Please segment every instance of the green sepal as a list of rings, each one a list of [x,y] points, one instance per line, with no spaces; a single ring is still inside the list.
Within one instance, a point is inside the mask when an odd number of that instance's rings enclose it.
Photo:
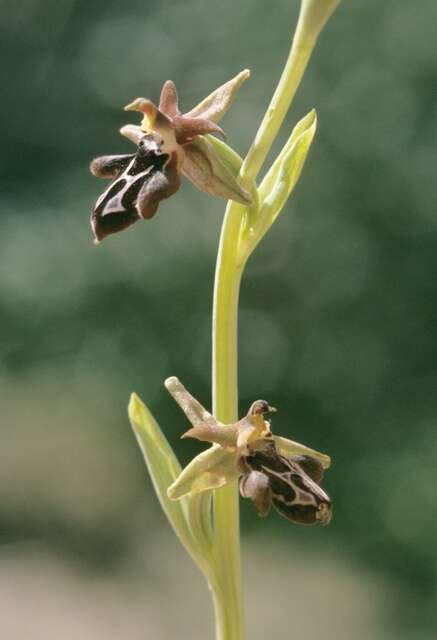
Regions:
[[[133,393],[130,399],[128,411],[132,427],[141,450],[156,493],[162,508],[176,534],[188,552],[204,572],[208,567],[211,542],[211,517],[210,506],[211,496],[210,492],[199,495],[186,497],[177,502],[170,500],[167,495],[167,489],[179,476],[181,472],[181,466],[166,438],[150,411],[137,395]]]
[[[331,459],[328,455],[317,451],[294,441],[278,436],[273,436],[275,443],[280,454],[287,457],[302,455],[314,457],[320,462],[324,469],[330,468],[331,463]]]
[[[207,135],[206,137],[213,147],[221,162],[233,176],[237,180],[239,175],[243,161],[239,154],[231,147],[227,143],[213,135]],[[251,216],[253,216],[259,209],[260,202],[257,188],[255,182],[247,184],[245,181],[244,186],[250,194],[251,204],[247,205]]]
[[[236,179],[240,171],[243,161],[239,154],[230,147],[227,143],[213,135],[210,134],[205,136],[214,148],[221,161],[229,170]]]
[[[167,494],[171,500],[177,500],[183,499],[187,496],[194,496],[203,492],[220,488],[238,477],[242,473],[238,470],[237,463],[237,454],[225,450],[219,445],[215,444],[207,450],[202,452],[198,455],[186,466],[178,477],[168,489]]]
[[[213,143],[206,136],[198,136],[190,142],[184,144],[183,149],[185,153],[182,172],[197,188],[209,194],[233,200],[242,204],[248,205],[252,204],[252,196],[246,189],[241,186],[237,179],[232,164],[222,162],[223,151],[218,153]]]

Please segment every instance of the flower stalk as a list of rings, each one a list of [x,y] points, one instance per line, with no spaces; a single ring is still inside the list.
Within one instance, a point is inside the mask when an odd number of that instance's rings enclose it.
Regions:
[[[216,267],[214,294],[212,336],[213,346],[212,379],[213,412],[216,418],[223,422],[235,422],[238,417],[238,305],[241,280],[245,263],[250,253],[241,258],[240,245],[242,235],[247,221],[253,229],[254,217],[249,215],[248,208],[230,200],[227,207],[222,229]],[[241,183],[250,190],[274,142],[301,80],[320,31],[341,0],[302,0],[298,22],[289,55],[278,85],[252,144],[240,170]],[[235,482],[215,491],[214,500],[214,550],[223,568],[219,580],[221,589],[213,595],[216,618],[216,640],[244,640],[244,619],[242,609],[242,589],[239,523],[239,507],[237,483]]]

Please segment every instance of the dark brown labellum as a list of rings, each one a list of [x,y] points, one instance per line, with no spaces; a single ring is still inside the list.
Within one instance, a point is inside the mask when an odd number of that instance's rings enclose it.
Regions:
[[[311,456],[307,455],[301,455],[299,456],[293,456],[292,459],[294,462],[298,463],[301,468],[307,475],[319,485],[320,485],[324,475],[324,470],[322,464],[315,458]]]
[[[140,140],[136,154],[113,156],[105,156],[97,158],[92,162],[90,168],[92,173],[98,177],[114,179],[97,201],[91,216],[91,224],[96,240],[100,241],[110,234],[116,233],[128,227],[141,218],[149,218],[153,216],[158,206],[158,202],[151,202],[150,191],[147,187],[152,182],[159,183],[163,173],[164,166],[169,159],[168,155],[162,153],[155,140],[145,136]]]
[[[240,484],[240,491],[243,497],[248,497],[252,499],[262,515],[268,511],[265,504],[268,495],[275,509],[282,515],[293,522],[300,524],[311,525],[319,523],[328,524],[331,518],[331,500],[324,490],[318,484],[322,476],[321,465],[316,459],[309,456],[286,457],[279,454],[276,449],[274,441],[267,441],[261,450],[249,451],[248,455],[244,456],[240,464],[247,470]],[[261,474],[265,479],[261,481]],[[258,508],[262,505],[262,511]]]

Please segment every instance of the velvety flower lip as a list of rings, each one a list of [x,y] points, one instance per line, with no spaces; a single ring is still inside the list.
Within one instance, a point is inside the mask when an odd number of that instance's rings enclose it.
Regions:
[[[91,216],[91,225],[96,244],[100,243],[105,237],[129,227],[136,221],[153,217],[161,200],[172,195],[180,188],[180,177],[177,168],[177,159],[175,155],[162,153],[160,146],[160,141],[154,134],[142,135],[135,154],[115,156],[104,156],[93,160],[90,166],[90,171],[97,177],[114,179],[97,201]]]
[[[251,198],[247,191],[240,186],[230,169],[223,163],[214,147],[205,136],[209,134],[224,136],[224,132],[217,124],[229,108],[239,88],[250,74],[246,69],[213,92],[189,112],[182,114],[179,108],[177,91],[173,82],[169,80],[164,83],[158,107],[147,98],[138,98],[125,107],[125,111],[139,111],[143,117],[141,125],[126,125],[119,131],[137,146],[137,153],[117,156],[102,156],[92,161],[90,169],[94,176],[113,180],[97,201],[91,216],[91,224],[96,244],[107,236],[125,229],[138,220],[151,218],[157,211],[160,201],[176,193],[180,186],[180,176],[184,175],[199,189],[209,194],[234,200],[246,204],[251,204]]]

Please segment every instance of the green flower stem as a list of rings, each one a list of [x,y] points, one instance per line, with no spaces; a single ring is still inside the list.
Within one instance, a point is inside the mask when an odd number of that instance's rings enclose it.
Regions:
[[[238,265],[237,260],[240,228],[245,215],[246,207],[233,202],[228,204],[222,230],[217,261],[214,297],[213,318],[213,412],[215,417],[220,421],[228,424],[238,420],[237,342],[237,330],[239,291],[242,273],[242,265]]]
[[[215,521],[221,524],[215,528],[214,554],[216,588],[212,582],[212,587],[216,626],[216,640],[244,640],[244,621],[243,614],[239,519],[239,497],[237,480],[216,491],[214,499],[214,515]]]
[[[218,420],[224,423],[232,423],[238,419],[238,351],[237,346],[239,289],[245,261],[239,258],[240,239],[245,222],[253,216],[247,207],[231,201],[227,207],[222,230],[216,268],[213,314],[213,413]],[[244,640],[244,627],[242,603],[238,488],[236,482],[214,492],[214,540],[213,549],[215,572],[210,584],[212,590],[216,617],[216,640]],[[250,190],[275,139],[299,84],[320,31],[340,0],[302,0],[298,23],[289,56],[279,83],[253,143],[241,168],[240,179]]]
[[[227,209],[222,231],[217,261],[213,315],[213,412],[215,417],[223,423],[237,422],[238,417],[237,342],[238,305],[242,268],[237,262],[239,232],[246,207],[229,203]],[[244,636],[242,602],[238,490],[235,482],[215,492],[214,499],[214,550],[217,586],[212,585],[216,619],[216,640],[242,640]]]

